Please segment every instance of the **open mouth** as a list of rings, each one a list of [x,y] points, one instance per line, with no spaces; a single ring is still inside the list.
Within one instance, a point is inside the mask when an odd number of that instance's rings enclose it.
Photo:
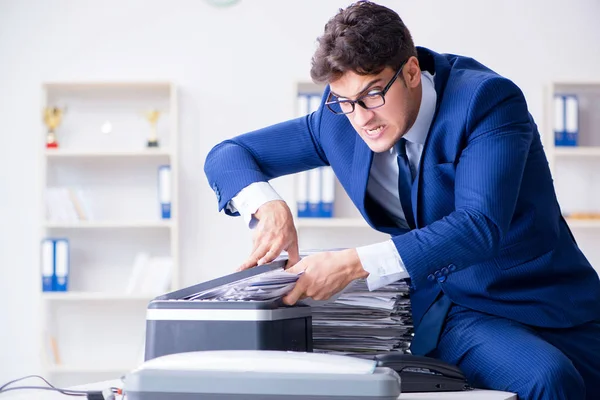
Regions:
[[[385,128],[385,127],[383,124],[372,129],[364,129],[364,130],[368,137],[373,138],[375,138],[381,135]]]

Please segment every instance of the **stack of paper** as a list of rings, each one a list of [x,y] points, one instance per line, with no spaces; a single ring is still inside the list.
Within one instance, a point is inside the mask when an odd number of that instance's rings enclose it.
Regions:
[[[292,290],[297,280],[302,273],[297,274],[284,271],[283,269],[277,269],[248,278],[206,290],[186,297],[185,300],[202,300],[225,301],[266,301],[278,299],[282,297]]]
[[[412,338],[413,328],[408,285],[403,281],[396,282],[371,292],[367,289],[366,280],[356,280],[333,302],[313,305],[313,351],[340,354],[363,355],[367,356],[377,353],[393,351],[407,352]]]

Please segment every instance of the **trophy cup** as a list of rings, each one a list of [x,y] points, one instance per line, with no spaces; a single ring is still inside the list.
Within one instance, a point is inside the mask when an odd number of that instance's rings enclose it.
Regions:
[[[152,148],[159,147],[159,143],[157,135],[157,130],[156,128],[157,122],[160,116],[160,110],[150,110],[145,113],[146,119],[150,122],[152,130],[151,131],[151,135],[147,142],[147,147]]]
[[[60,125],[64,112],[65,111],[57,107],[47,107],[44,109],[43,118],[44,122],[48,129],[46,137],[46,148],[58,148],[58,142],[55,130]]]

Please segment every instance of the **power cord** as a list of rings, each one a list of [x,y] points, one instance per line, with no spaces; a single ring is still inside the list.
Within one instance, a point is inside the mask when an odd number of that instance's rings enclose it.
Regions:
[[[89,391],[65,389],[59,388],[53,385],[40,375],[29,375],[24,377],[13,380],[6,383],[0,387],[0,395],[6,392],[17,390],[43,390],[56,391],[68,396],[72,396],[85,397],[89,400],[115,400],[116,395],[123,395],[122,389],[114,387],[107,388],[101,391]],[[38,378],[45,382],[48,386],[25,386],[7,387],[13,384],[31,378]]]

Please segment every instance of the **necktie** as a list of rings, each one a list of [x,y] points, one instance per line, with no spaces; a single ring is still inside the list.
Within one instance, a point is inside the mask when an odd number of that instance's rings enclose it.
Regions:
[[[414,337],[410,346],[411,353],[414,355],[426,355],[435,349],[441,333],[444,322],[453,302],[441,291],[437,298],[424,315],[418,327],[416,328]]]
[[[400,202],[408,225],[411,229],[415,229],[415,223],[413,215],[411,197],[411,192],[413,180],[413,173],[406,152],[406,139],[401,138],[397,146],[397,151],[398,155],[397,158],[399,170],[398,186]]]

